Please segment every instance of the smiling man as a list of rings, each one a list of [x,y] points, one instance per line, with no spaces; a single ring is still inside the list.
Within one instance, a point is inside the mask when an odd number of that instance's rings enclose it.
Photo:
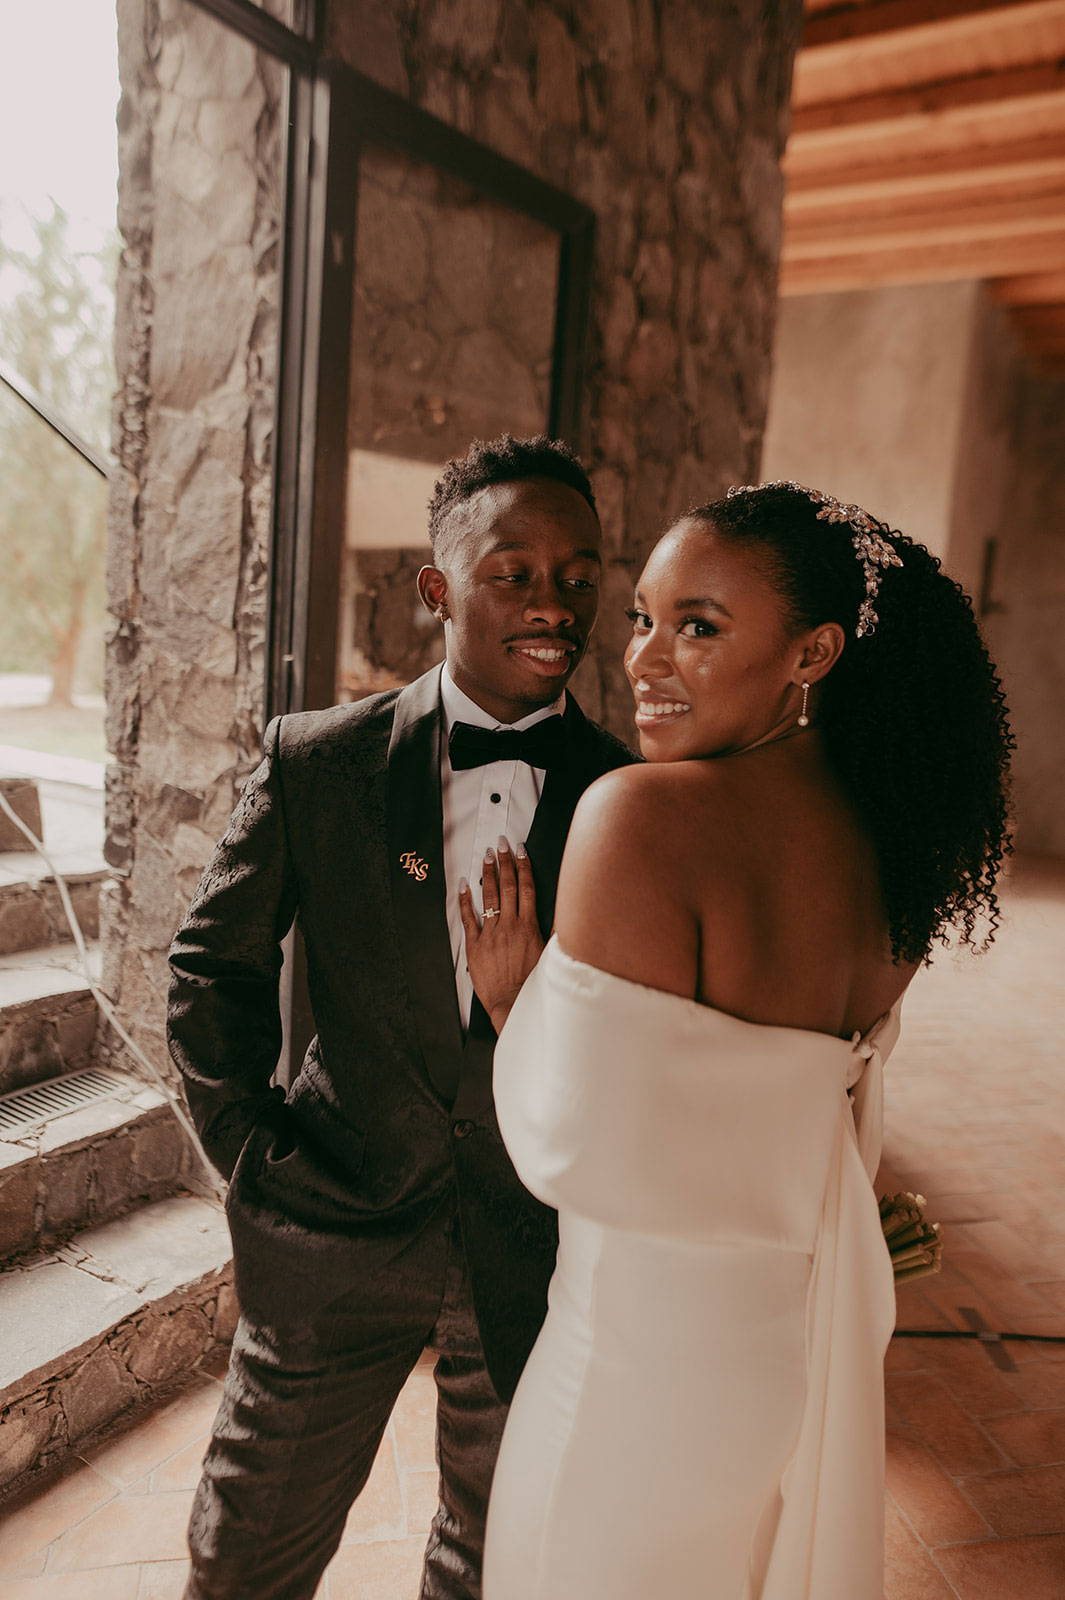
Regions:
[[[242,1316],[190,1526],[192,1569],[185,1600],[310,1600],[368,1475],[397,1394],[425,1347],[435,1352],[440,1500],[427,1547],[420,1600],[478,1600],[485,1508],[507,1403],[543,1319],[556,1242],[555,1216],[521,1187],[500,1140],[492,1099],[493,1032],[466,973],[458,891],[464,877],[477,889],[484,853],[503,837],[526,846],[535,876],[542,933],[549,933],[562,848],[577,799],[597,776],[635,757],[584,717],[566,688],[595,624],[601,559],[595,499],[578,458],[557,441],[502,437],[448,464],[429,507],[433,562],[418,574],[420,598],[443,626],[446,661],[409,686],[352,705],[276,718],[265,731],[265,759],[250,781],[171,950],[170,1042],[205,1149],[230,1181],[228,1208]],[[280,1049],[280,943],[297,916],[304,940],[317,1035],[286,1098],[270,1084]]]

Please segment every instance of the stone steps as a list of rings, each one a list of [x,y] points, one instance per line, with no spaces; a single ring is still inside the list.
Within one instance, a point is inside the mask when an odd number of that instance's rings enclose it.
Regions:
[[[0,1098],[0,1264],[54,1242],[80,1228],[110,1220],[138,1204],[167,1196],[187,1178],[194,1156],[162,1093],[118,1071],[95,1069],[72,1074]]]
[[[197,1186],[197,1162],[163,1094],[122,1067],[96,1064],[98,1010],[68,930],[54,877],[40,858],[9,837],[0,853],[0,1497],[15,1493],[117,1417],[178,1383],[200,1357],[231,1338],[237,1315],[231,1286],[230,1243],[223,1211],[216,1202],[178,1191]],[[97,936],[99,892],[107,870],[87,828],[78,797],[44,795],[54,868],[66,879],[82,934],[90,941]],[[16,796],[23,814],[31,812],[39,797],[25,786]],[[89,960],[95,977],[97,951],[91,947]]]
[[[0,955],[0,1095],[89,1066],[98,1018],[96,1003],[79,969],[76,948],[71,942]]]
[[[0,780],[0,791],[17,818],[32,831],[38,839],[42,838],[42,811],[40,793],[37,782],[32,777],[1,775]],[[24,851],[27,842],[21,831],[4,810],[0,810],[0,852]]]
[[[40,858],[28,852],[0,854],[0,955],[68,942],[71,935],[55,881]],[[98,937],[100,888],[108,871],[98,853],[82,852],[54,860],[67,885],[76,916],[85,940],[94,940]]]
[[[188,1195],[148,1203],[116,1220],[84,1230],[55,1251],[25,1261],[0,1273],[0,1489],[19,1487],[60,1460],[77,1442],[179,1381],[202,1355],[231,1337],[236,1315],[230,1280],[230,1241],[221,1207]]]

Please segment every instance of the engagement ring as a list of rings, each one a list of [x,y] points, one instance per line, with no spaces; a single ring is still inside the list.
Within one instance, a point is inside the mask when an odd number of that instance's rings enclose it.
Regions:
[[[499,915],[500,911],[499,908],[489,908],[484,911],[483,915],[485,920]]]

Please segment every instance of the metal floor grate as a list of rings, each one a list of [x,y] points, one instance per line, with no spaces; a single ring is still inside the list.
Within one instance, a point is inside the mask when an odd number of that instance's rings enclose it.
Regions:
[[[110,1073],[100,1069],[89,1069],[0,1096],[0,1137],[23,1132],[37,1124],[111,1096],[122,1081]]]

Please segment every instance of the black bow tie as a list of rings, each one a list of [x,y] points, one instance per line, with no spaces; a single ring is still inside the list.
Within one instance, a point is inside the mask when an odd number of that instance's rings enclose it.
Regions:
[[[454,723],[449,734],[448,749],[452,770],[466,770],[500,761],[523,761],[536,768],[549,769],[562,763],[565,756],[566,740],[562,715],[553,715],[525,730],[491,730],[460,722]]]

